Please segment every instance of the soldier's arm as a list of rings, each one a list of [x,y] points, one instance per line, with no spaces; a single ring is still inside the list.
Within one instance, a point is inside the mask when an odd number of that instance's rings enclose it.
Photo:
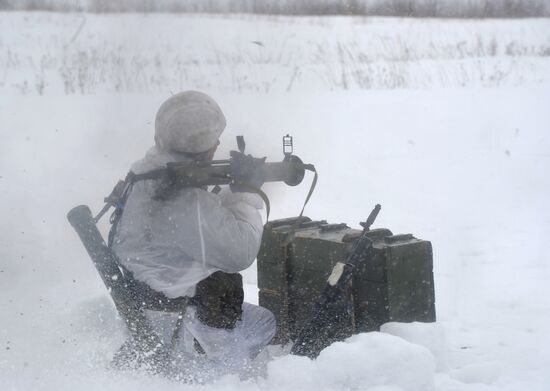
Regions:
[[[203,242],[205,266],[230,273],[242,271],[252,264],[259,250],[263,228],[262,218],[259,211],[263,206],[263,202],[258,195],[251,193],[235,193],[227,190],[217,195],[207,193],[206,197],[203,193],[199,200],[201,236]]]

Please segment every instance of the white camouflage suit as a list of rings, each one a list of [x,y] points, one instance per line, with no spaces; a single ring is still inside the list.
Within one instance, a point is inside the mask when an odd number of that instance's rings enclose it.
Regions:
[[[113,244],[113,249],[123,266],[132,272],[135,278],[171,298],[194,295],[196,284],[216,271],[231,273],[239,272],[249,267],[258,253],[263,229],[262,219],[259,211],[264,205],[258,194],[233,192],[228,188],[217,194],[198,188],[182,188],[166,200],[154,200],[156,185],[155,179],[135,182],[126,202]],[[206,95],[196,92],[184,92],[171,97],[159,110],[156,121],[156,146],[150,149],[144,158],[131,167],[132,173],[141,174],[163,167],[169,162],[185,162],[187,158],[181,152],[201,152],[215,144],[225,125],[225,120],[216,104]],[[271,311],[244,302],[242,318],[232,330],[213,328],[203,324],[195,317],[195,309],[190,305],[184,317],[183,328],[177,350],[190,354],[196,354],[193,347],[193,339],[197,340],[204,350],[209,361],[217,362],[233,373],[254,358],[272,339],[276,330],[275,319]],[[148,314],[156,326],[159,333],[169,340],[177,314],[152,314]],[[210,112],[202,107],[204,99],[215,106]],[[194,129],[202,129],[201,137],[192,139],[197,133]],[[171,132],[162,127],[162,123],[168,123],[168,129],[176,129]],[[222,116],[222,120],[211,119],[215,115]],[[180,142],[178,152],[171,149]]]

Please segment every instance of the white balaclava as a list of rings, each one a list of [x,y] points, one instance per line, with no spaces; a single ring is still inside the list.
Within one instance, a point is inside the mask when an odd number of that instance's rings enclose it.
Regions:
[[[210,97],[203,93],[195,91],[185,91],[172,96],[161,105],[156,115],[155,124],[155,144],[163,150],[184,153],[200,153],[208,150],[215,146],[226,125],[226,120],[218,104]]]

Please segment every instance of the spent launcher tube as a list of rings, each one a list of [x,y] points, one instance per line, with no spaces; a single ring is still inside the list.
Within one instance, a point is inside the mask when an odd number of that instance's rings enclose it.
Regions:
[[[106,244],[97,227],[88,206],[80,205],[69,211],[67,218],[78,235],[102,280],[109,291],[117,310],[126,324],[130,334],[143,350],[152,354],[162,346],[160,339],[156,335],[140,307],[140,303],[134,298],[128,288],[129,281],[119,268],[116,256]]]

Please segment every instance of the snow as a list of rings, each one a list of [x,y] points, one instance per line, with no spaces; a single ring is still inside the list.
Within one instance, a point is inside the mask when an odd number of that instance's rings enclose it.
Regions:
[[[548,20],[468,21],[321,18],[177,17],[166,15],[86,16],[87,27],[75,41],[79,48],[60,49],[74,34],[79,16],[42,13],[4,13],[0,15],[0,209],[0,390],[57,390],[61,389],[144,390],[154,389],[279,390],[292,388],[307,390],[536,390],[550,390],[550,318],[549,255],[550,209],[548,205],[550,154],[550,59],[536,51],[549,42]],[[281,137],[288,132],[294,136],[296,155],[316,165],[320,175],[317,189],[305,212],[309,217],[357,226],[378,202],[383,208],[375,225],[433,241],[438,322],[434,324],[386,324],[381,333],[362,334],[327,348],[316,361],[283,355],[269,362],[266,379],[241,381],[232,375],[203,386],[182,384],[141,373],[119,373],[108,369],[109,359],[124,339],[123,329],[102,283],[65,217],[68,210],[83,202],[98,212],[104,196],[151,144],[154,113],[171,89],[200,88],[217,98],[229,121],[217,157],[225,157],[235,145],[235,135],[244,134],[249,152],[273,161],[282,159]],[[307,71],[289,92],[274,80],[267,95],[259,86],[272,75],[283,75],[297,61],[310,62],[308,41],[318,37],[334,49],[339,42],[358,42],[358,52],[367,52],[368,39],[384,33],[390,40],[395,29],[413,53],[404,62],[413,83],[396,90],[375,73],[375,89],[333,85]],[[85,93],[66,94],[60,79],[60,62],[81,50],[88,54],[102,45],[110,52],[134,34],[139,38],[120,50],[123,59],[155,46],[145,36],[164,36],[177,27],[193,36],[176,51],[176,38],[150,54],[166,52],[160,60],[183,53],[195,53],[200,64],[186,68],[189,74],[205,75],[204,83],[194,76],[180,84],[175,81],[139,83],[130,77],[118,93],[109,77],[86,84]],[[260,64],[248,60],[229,62],[224,72],[212,72],[204,63],[213,52],[200,47],[200,35],[210,30],[209,41],[233,59],[243,54],[239,33],[251,40],[271,38],[278,47],[290,50],[286,66],[270,55]],[[502,48],[512,42],[525,43],[526,54],[448,58],[436,49],[447,39],[449,50],[463,39],[466,47],[475,47],[477,36]],[[272,219],[297,215],[308,189],[309,175],[301,186],[291,188],[278,184],[265,185],[272,204]],[[452,64],[479,64],[478,71],[494,63],[505,64],[510,75],[490,84],[476,70],[462,89]],[[44,59],[46,85],[41,96],[33,86],[26,91],[16,85],[34,85],[36,66]],[[247,300],[257,301],[254,268],[244,272]],[[449,71],[448,85],[424,81],[424,77],[436,70]],[[242,90],[232,83],[245,72],[253,79]],[[111,64],[101,71],[106,75],[121,69]],[[284,34],[295,34],[293,43],[283,43]],[[382,56],[381,68],[394,61]],[[172,67],[161,71],[169,76]]]
[[[433,373],[435,366],[433,358],[429,351],[421,346],[409,343],[402,339],[384,333],[366,333],[353,336],[344,342],[338,342],[325,349],[315,362],[303,357],[287,356],[274,361],[269,364],[268,375],[269,386],[283,390],[291,389],[302,390],[326,390],[371,389],[382,386],[391,387],[390,389],[417,391],[425,391],[434,390]],[[304,374],[299,376],[288,376],[289,373]]]
[[[408,323],[389,322],[383,325],[380,330],[381,332],[399,337],[413,344],[422,346],[429,350],[435,360],[437,372],[443,372],[448,370],[446,354],[446,345],[445,332],[440,323],[422,323],[418,322]]]
[[[26,94],[95,93],[108,92],[159,93],[163,96],[169,91],[176,92],[191,86],[199,90],[250,93],[299,92],[308,94],[330,90],[403,88],[515,86],[549,81],[547,57],[550,53],[549,19],[524,19],[500,21],[373,18],[353,17],[316,17],[304,18],[234,15],[230,16],[170,15],[107,15],[27,13],[12,12],[0,15],[0,89],[10,93]]]

